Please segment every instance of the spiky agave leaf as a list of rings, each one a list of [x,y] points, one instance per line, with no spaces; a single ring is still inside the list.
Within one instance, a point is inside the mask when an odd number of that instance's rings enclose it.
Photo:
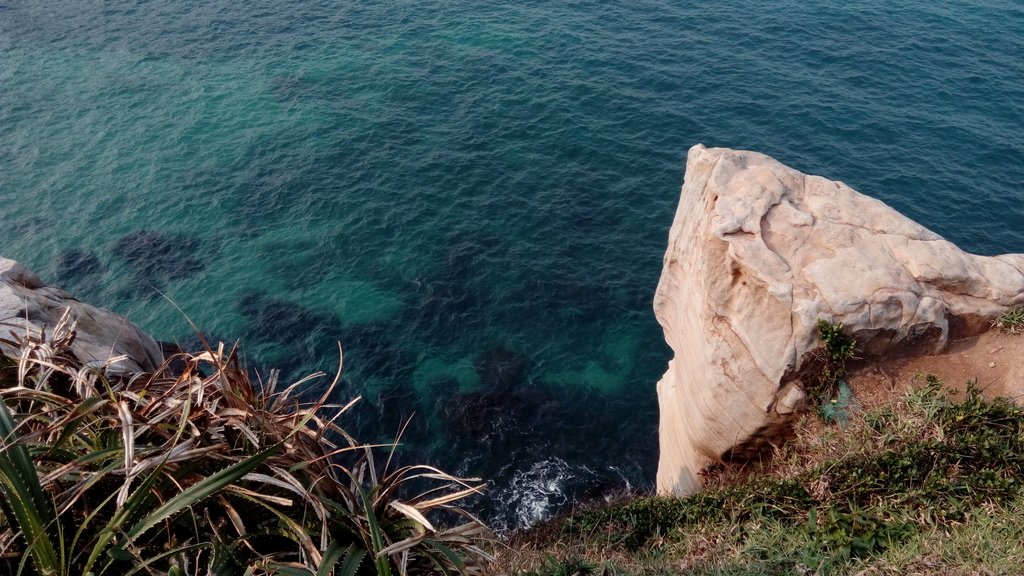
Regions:
[[[41,574],[52,575],[62,574],[60,559],[58,555],[58,547],[50,538],[56,515],[52,503],[42,489],[36,470],[25,446],[19,443],[15,422],[6,404],[0,403],[0,478],[0,499],[3,503],[1,507],[10,530],[18,530],[24,538],[28,552],[33,559],[37,569]]]
[[[459,527],[441,529],[427,516],[435,510],[460,512],[453,503],[480,490],[473,480],[456,479],[432,467],[416,466],[389,471],[396,439],[383,470],[377,471],[373,446],[357,443],[338,422],[359,398],[343,405],[327,404],[340,377],[341,351],[335,379],[310,403],[298,402],[299,390],[312,380],[302,380],[277,392],[277,376],[272,373],[265,388],[253,386],[234,349],[220,344],[199,354],[181,354],[170,358],[154,372],[109,381],[102,366],[82,365],[70,351],[74,326],[70,323],[48,335],[41,333],[20,338],[18,383],[0,393],[24,444],[30,447],[37,480],[52,497],[54,534],[74,534],[58,564],[64,573],[78,573],[85,569],[121,574],[125,562],[146,566],[144,571],[193,572],[204,562],[210,570],[243,570],[247,573],[353,574],[366,568],[359,560],[370,554],[378,573],[440,570],[470,573],[482,561],[489,534],[481,522],[467,514]],[[15,526],[0,523],[0,541],[27,561],[30,550],[22,543],[19,548]],[[430,480],[439,485],[413,498],[399,497],[405,485]],[[432,542],[467,558],[456,563]],[[184,366],[178,375],[169,371],[172,360]],[[237,560],[224,564],[226,545]],[[227,546],[222,529],[238,536]],[[337,547],[347,551],[338,566]]]

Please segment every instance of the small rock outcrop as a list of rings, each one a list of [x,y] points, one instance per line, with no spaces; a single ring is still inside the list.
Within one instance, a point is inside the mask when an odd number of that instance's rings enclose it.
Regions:
[[[660,459],[656,487],[661,494],[684,495],[700,490],[699,472],[713,462],[750,457],[785,428],[805,398],[805,381],[811,353],[820,346],[816,321],[842,322],[846,333],[857,340],[859,356],[925,354],[943,350],[950,340],[986,331],[994,318],[1009,307],[1024,303],[1024,254],[982,257],[969,254],[877,200],[864,196],[842,183],[802,173],[762,154],[696,145],[689,152],[682,192],[653,306],[674,356],[658,386],[660,410]]]
[[[104,363],[111,358],[123,355],[127,357],[107,366],[108,374],[127,374],[152,371],[163,361],[161,347],[135,324],[116,314],[81,302],[60,288],[48,286],[34,274],[13,260],[0,257],[0,338],[10,340],[12,335],[22,337],[27,331],[36,336],[44,329],[49,336],[67,309],[77,326],[75,339],[70,349],[84,364],[92,362]],[[18,353],[0,342],[0,352],[6,355],[16,357]]]

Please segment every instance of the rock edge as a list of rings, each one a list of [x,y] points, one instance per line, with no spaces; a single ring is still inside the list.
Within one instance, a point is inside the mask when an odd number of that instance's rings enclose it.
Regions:
[[[159,344],[132,322],[110,311],[81,302],[60,288],[46,285],[41,279],[16,261],[0,257],[0,338],[23,337],[27,332],[38,336],[44,329],[49,336],[67,309],[76,325],[76,335],[70,349],[84,365],[106,365],[106,372],[114,377],[154,371],[163,361],[163,355]],[[15,359],[19,353],[10,346],[0,342],[0,352]],[[119,356],[124,358],[110,363],[110,359]]]

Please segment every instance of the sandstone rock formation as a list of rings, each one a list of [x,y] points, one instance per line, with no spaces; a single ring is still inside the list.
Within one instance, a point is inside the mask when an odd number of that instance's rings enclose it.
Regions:
[[[675,354],[658,386],[660,409],[660,460],[657,481],[658,493],[684,495],[700,490],[699,470],[722,459],[749,457],[784,426],[805,399],[802,369],[809,365],[809,353],[818,348],[817,319],[844,323],[846,333],[857,339],[859,355],[915,354],[941,351],[951,339],[986,331],[992,319],[1008,307],[1024,303],[1024,254],[984,257],[968,254],[877,200],[862,195],[842,183],[803,174],[759,153],[696,146],[689,151],[685,178],[654,303],[655,313]]]
[[[104,362],[113,357],[124,355],[128,357],[111,364],[106,370],[111,374],[126,374],[154,370],[163,358],[160,346],[134,324],[114,313],[80,302],[68,293],[58,288],[45,285],[37,276],[14,261],[0,257],[0,338],[11,340],[11,335],[22,336],[28,330],[37,336],[44,327],[49,336],[67,308],[71,317],[77,324],[76,336],[71,349],[83,363]],[[0,344],[0,351],[9,356],[17,355],[10,347]]]

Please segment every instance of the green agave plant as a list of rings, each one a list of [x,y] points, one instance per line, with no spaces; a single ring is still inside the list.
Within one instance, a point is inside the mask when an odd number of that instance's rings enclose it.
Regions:
[[[274,371],[261,388],[252,385],[235,352],[221,344],[200,354],[181,354],[167,360],[156,372],[109,379],[103,365],[84,364],[71,352],[76,326],[66,315],[51,332],[0,339],[0,345],[15,359],[0,359],[0,572],[59,576],[85,574],[245,574],[315,575],[482,573],[490,558],[491,534],[483,523],[455,504],[482,489],[477,479],[459,479],[425,464],[389,470],[395,446],[380,470],[373,457],[379,447],[357,443],[337,422],[359,398],[343,406],[326,403],[340,377],[340,347],[338,374],[317,401],[303,404],[294,398],[319,372],[279,391]],[[429,518],[437,511],[461,520],[453,526],[437,527]],[[425,492],[405,499],[405,491],[432,482]],[[172,374],[171,363],[185,367]]]

